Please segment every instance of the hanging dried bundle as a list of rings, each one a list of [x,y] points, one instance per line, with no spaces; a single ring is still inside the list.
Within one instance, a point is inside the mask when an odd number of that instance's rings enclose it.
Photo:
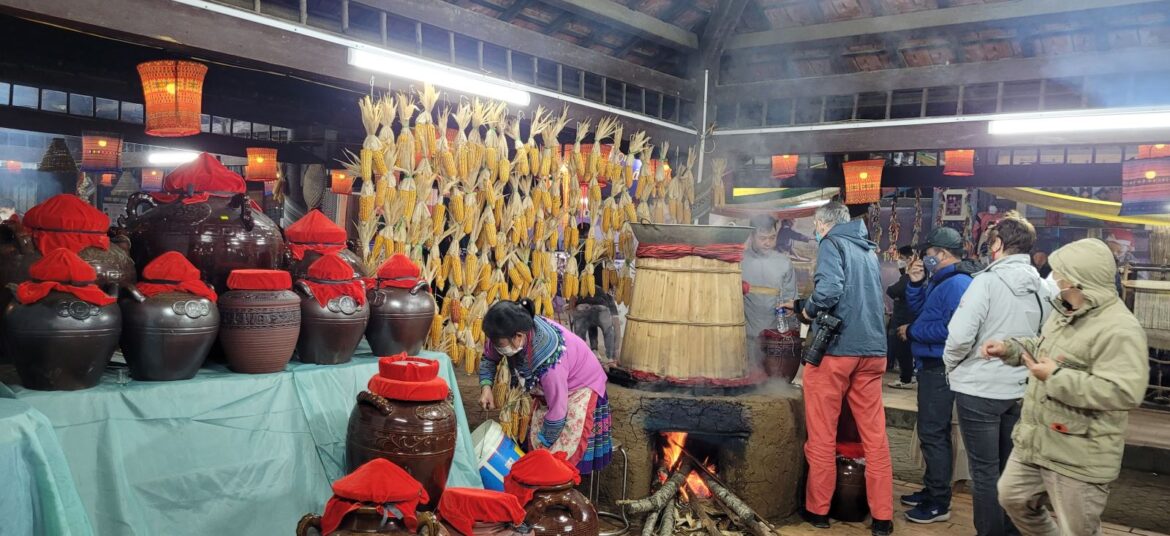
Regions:
[[[723,158],[714,158],[712,162],[713,190],[713,202],[716,207],[723,206],[726,202],[726,194],[724,182],[724,177],[727,170],[727,160]]]
[[[417,144],[424,158],[430,158],[436,154],[437,148],[437,130],[431,114],[439,98],[439,93],[432,84],[424,84],[422,90],[417,90],[421,110],[415,122],[414,135]]]
[[[398,109],[398,118],[402,127],[398,135],[397,144],[397,160],[396,167],[408,174],[413,174],[416,163],[416,147],[415,140],[410,127],[411,120],[414,116],[416,108],[412,95],[401,93],[396,96],[396,105]]]

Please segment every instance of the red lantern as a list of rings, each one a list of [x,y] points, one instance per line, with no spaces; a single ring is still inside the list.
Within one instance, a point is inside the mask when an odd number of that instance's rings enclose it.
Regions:
[[[119,172],[121,168],[122,139],[118,134],[87,132],[82,136],[82,157],[80,169],[87,172]]]
[[[6,169],[11,172],[19,172],[22,168],[22,163],[18,161],[14,160],[8,160],[6,163]]]
[[[102,173],[100,181],[101,186],[106,187],[112,187],[114,183],[114,179],[118,176],[114,173]]]
[[[164,175],[159,169],[145,168],[141,170],[141,187],[143,191],[152,192],[161,191]]]
[[[775,155],[771,157],[772,174],[772,178],[776,180],[786,179],[797,175],[797,165],[800,158],[796,155],[785,154],[783,155]]]
[[[1170,157],[1170,144],[1160,143],[1159,144],[1145,145],[1139,146],[1139,152],[1137,158],[1141,159],[1158,158]]]
[[[188,61],[163,60],[142,63],[137,66],[143,86],[145,111],[145,130],[148,135],[163,137],[179,137],[199,134],[201,130],[201,103],[204,77],[207,71],[207,65]]]
[[[866,204],[879,202],[881,195],[881,176],[885,163],[883,159],[847,162],[843,164],[845,179],[845,204]]]
[[[331,170],[330,174],[331,180],[331,191],[340,195],[351,195],[353,190],[353,185],[354,179],[344,170]]]
[[[274,181],[278,179],[277,149],[268,148],[247,148],[247,154],[246,177],[247,181]]]
[[[1164,214],[1170,210],[1170,157],[1163,158],[1137,159],[1123,162],[1122,183],[1122,202],[1121,215],[1141,215]]]
[[[945,162],[943,174],[949,176],[974,176],[974,150],[946,150],[944,156]]]

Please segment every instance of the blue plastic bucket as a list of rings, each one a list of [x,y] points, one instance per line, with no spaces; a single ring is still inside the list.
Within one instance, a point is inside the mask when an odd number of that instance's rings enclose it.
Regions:
[[[503,479],[510,471],[513,464],[524,454],[516,444],[504,434],[501,426],[494,421],[489,420],[484,422],[473,432],[472,437],[479,463],[479,472],[485,489],[499,491],[504,491]]]

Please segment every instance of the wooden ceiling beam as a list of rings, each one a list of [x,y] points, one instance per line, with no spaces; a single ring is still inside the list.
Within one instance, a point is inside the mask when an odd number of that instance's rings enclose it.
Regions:
[[[1164,71],[1170,70],[1170,47],[1157,47],[1068,56],[1026,58],[885,70],[838,75],[722,85],[713,88],[712,99],[715,104],[822,95],[848,95],[865,92],[1003,82],[1056,78],[1066,78]]]
[[[1012,0],[987,4],[976,4],[890,15],[740,34],[729,39],[727,49],[740,49],[790,44],[871,34],[899,32],[945,26],[982,23],[1037,16],[1043,16],[1098,9],[1103,9],[1164,2],[1156,0]]]
[[[700,51],[699,64],[704,66],[711,65],[717,65],[717,61],[724,51],[727,41],[731,36],[750,0],[718,0],[700,38]]]
[[[540,0],[541,2],[588,18],[596,23],[610,25],[620,29],[624,32],[638,36],[678,50],[693,51],[698,49],[699,37],[694,33],[649,15],[634,10],[610,0]]]
[[[523,9],[527,4],[527,0],[513,0],[513,3],[499,15],[498,19],[507,22],[511,22]]]

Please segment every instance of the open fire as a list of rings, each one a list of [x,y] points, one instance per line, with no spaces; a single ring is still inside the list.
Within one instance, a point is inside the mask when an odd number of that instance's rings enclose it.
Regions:
[[[665,483],[669,473],[678,469],[683,454],[683,450],[689,433],[683,432],[663,432],[662,462],[664,471],[659,472],[659,483]],[[689,472],[685,481],[685,485],[680,491],[684,500],[689,500],[691,495],[701,499],[708,499],[712,497],[710,489],[703,480],[696,469]],[[709,463],[709,459],[704,459],[702,463],[712,475],[716,473],[716,468],[714,464]]]

